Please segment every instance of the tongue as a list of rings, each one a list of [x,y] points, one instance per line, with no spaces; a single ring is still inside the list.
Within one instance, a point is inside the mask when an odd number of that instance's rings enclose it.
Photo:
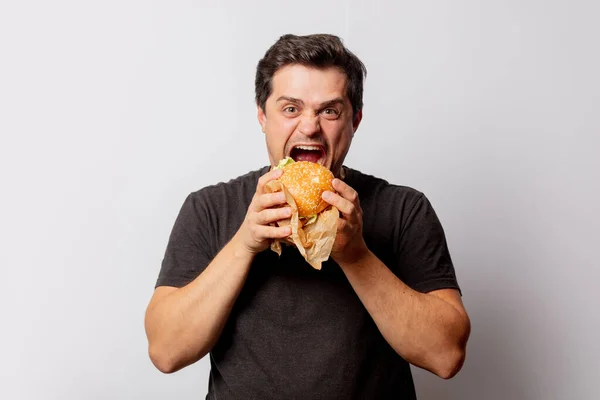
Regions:
[[[307,150],[295,149],[294,153],[294,157],[293,157],[295,161],[307,161],[317,163],[321,156],[321,151],[315,151]]]

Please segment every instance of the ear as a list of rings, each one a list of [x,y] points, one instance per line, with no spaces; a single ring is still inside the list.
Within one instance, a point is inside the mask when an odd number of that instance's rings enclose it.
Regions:
[[[359,126],[362,119],[362,110],[363,109],[359,110],[353,118],[353,132],[354,134],[357,130]]]
[[[262,132],[265,133],[266,133],[266,115],[263,109],[258,105],[257,106],[257,116],[260,126],[261,124]]]

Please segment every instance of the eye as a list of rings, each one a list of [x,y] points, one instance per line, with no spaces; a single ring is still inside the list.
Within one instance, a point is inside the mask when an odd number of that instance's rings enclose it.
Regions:
[[[296,107],[292,106],[288,106],[283,109],[284,113],[289,114],[293,114],[297,113],[298,109]]]
[[[326,108],[328,109],[324,109],[321,113],[325,116],[330,119],[334,119],[338,117],[339,116],[339,112],[337,109],[333,108]]]

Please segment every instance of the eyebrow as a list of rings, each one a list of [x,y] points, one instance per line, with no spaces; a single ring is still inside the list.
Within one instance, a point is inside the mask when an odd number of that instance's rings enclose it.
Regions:
[[[318,108],[320,109],[323,108],[333,105],[338,104],[344,104],[344,99],[340,97],[334,99],[326,101],[320,104]],[[280,96],[276,101],[276,102],[285,101],[302,105],[304,105],[303,101],[299,99],[287,96]]]
[[[287,96],[280,96],[276,101],[276,102],[285,101],[294,103],[301,104],[303,105],[304,103],[302,100],[295,98]]]

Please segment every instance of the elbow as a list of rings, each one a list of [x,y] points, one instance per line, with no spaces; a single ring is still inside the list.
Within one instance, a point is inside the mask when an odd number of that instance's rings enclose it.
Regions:
[[[462,328],[463,328],[461,333],[456,340],[442,356],[438,358],[439,363],[435,372],[437,375],[443,379],[450,379],[457,375],[463,367],[466,357],[466,349],[471,329],[469,318],[466,318]]]
[[[462,349],[457,349],[453,351],[447,356],[443,358],[436,369],[435,374],[441,378],[447,380],[451,379],[459,373],[463,366],[466,358],[466,353],[464,348]]]
[[[208,350],[201,349],[198,353],[194,352],[173,353],[174,349],[163,348],[151,345],[149,347],[149,357],[154,366],[161,372],[165,374],[171,374],[180,370],[190,365],[203,358],[208,352]]]
[[[170,358],[167,353],[158,349],[154,346],[149,346],[149,357],[153,365],[161,372],[165,374],[170,374],[176,372],[179,368],[176,367],[176,363],[171,356]]]

